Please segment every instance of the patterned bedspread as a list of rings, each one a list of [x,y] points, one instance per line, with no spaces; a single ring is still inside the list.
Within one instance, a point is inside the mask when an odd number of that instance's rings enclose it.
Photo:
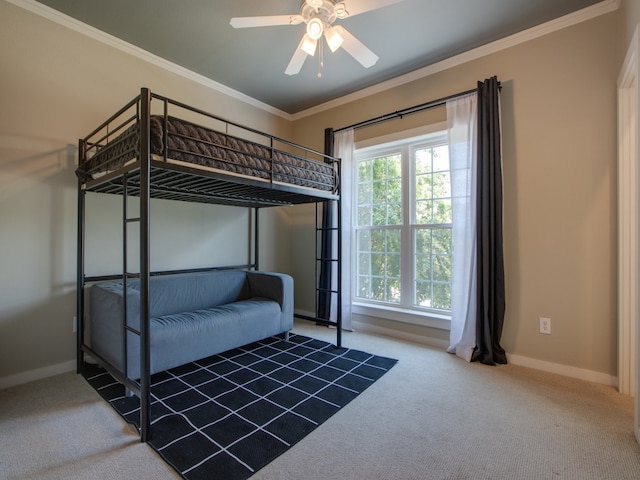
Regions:
[[[151,116],[150,150],[153,156],[173,161],[185,162],[202,169],[212,169],[272,181],[314,188],[325,191],[333,191],[337,184],[337,173],[332,165],[317,160],[305,158],[275,149],[173,117],[167,117],[166,153],[164,138],[164,116]],[[118,169],[131,160],[138,157],[139,143],[139,129],[137,125],[133,125],[102,147],[75,171],[78,176],[83,182]]]

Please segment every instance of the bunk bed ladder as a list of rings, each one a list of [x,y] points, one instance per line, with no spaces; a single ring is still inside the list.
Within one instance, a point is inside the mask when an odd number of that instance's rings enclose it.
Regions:
[[[335,187],[338,194],[337,199],[316,202],[316,234],[315,238],[316,246],[316,315],[321,319],[319,323],[323,323],[336,328],[336,346],[340,349],[342,341],[342,214],[340,187],[338,182]],[[324,132],[324,153],[329,156],[334,157],[334,130],[328,127]],[[338,179],[342,178],[342,162],[338,162]],[[319,215],[319,205],[322,205],[322,216]],[[331,313],[335,307],[335,316]],[[317,246],[320,237],[320,247]]]
[[[128,175],[126,172],[122,178],[123,185],[122,206],[122,231],[123,235],[122,264],[123,304],[123,323],[122,328],[124,333],[123,338],[122,352],[123,364],[123,371],[127,376],[128,368],[128,344],[129,332],[135,334],[140,340],[141,332],[130,326],[128,320],[128,294],[127,296],[128,280],[131,278],[136,278],[141,275],[129,272],[128,261],[128,228],[130,224],[140,224],[140,216],[134,217],[129,217],[128,206],[129,205],[128,198]],[[126,393],[129,394],[129,389]]]
[[[340,200],[331,200],[316,203],[315,221],[316,225],[315,250],[316,254],[315,265],[316,291],[316,313],[318,317],[318,323],[336,327],[336,347],[341,348],[342,339],[341,276],[341,230],[338,226],[340,222]],[[330,225],[324,220],[327,216],[332,217],[333,213],[336,217]],[[335,307],[335,316],[331,313]],[[336,320],[331,320],[332,315]],[[322,214],[318,213],[322,209]]]

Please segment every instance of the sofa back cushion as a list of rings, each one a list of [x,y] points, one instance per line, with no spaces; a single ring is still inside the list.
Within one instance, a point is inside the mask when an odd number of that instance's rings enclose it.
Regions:
[[[208,308],[226,304],[232,302],[249,298],[249,290],[245,271],[229,270],[200,273],[192,273],[162,276],[155,276],[150,278],[150,317],[158,317]],[[139,281],[132,281],[128,283],[132,289],[139,290],[140,286]]]

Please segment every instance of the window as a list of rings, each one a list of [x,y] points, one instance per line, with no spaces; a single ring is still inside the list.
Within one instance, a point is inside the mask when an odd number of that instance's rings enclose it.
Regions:
[[[422,313],[449,314],[451,306],[452,212],[449,155],[446,131],[409,140],[359,149],[355,152],[356,173],[354,177],[356,211],[354,228],[355,248],[354,300],[362,304],[408,310]]]

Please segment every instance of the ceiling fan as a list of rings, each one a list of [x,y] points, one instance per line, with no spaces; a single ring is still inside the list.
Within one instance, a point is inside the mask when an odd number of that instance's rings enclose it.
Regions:
[[[296,49],[285,71],[286,75],[294,75],[299,73],[307,57],[315,55],[319,40],[324,35],[328,46],[333,53],[341,47],[366,68],[373,66],[378,61],[378,56],[369,49],[341,25],[333,25],[336,20],[350,17],[399,2],[404,0],[346,0],[342,1],[328,0],[302,0],[300,14],[244,17],[233,17],[229,23],[235,28],[242,28],[270,26],[306,24],[306,31]],[[322,58],[319,63],[322,67]],[[322,42],[320,48],[322,52]]]

